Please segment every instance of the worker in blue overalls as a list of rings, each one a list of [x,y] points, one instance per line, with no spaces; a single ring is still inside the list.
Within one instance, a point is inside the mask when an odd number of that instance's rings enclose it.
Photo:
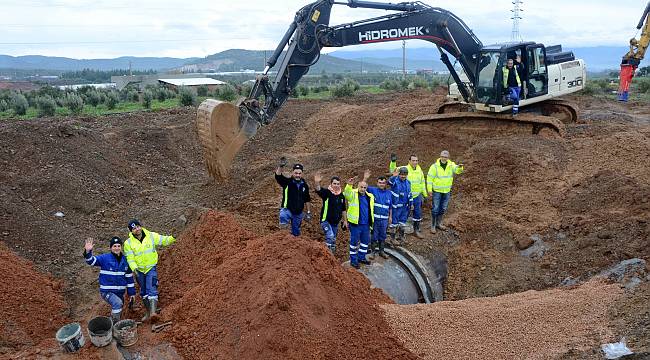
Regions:
[[[394,243],[396,236],[400,245],[404,245],[405,229],[409,211],[413,209],[413,202],[411,190],[411,182],[407,179],[408,173],[408,169],[405,167],[394,168],[393,175],[389,178],[388,183],[391,187],[390,189],[392,196],[392,208],[391,221],[389,228],[391,239]]]
[[[369,193],[373,194],[375,202],[374,205],[374,220],[369,258],[373,260],[376,253],[383,258],[388,258],[384,251],[388,227],[391,220],[392,206],[392,195],[389,189],[387,189],[387,180],[385,176],[380,176],[377,180],[377,186],[373,187],[369,186],[367,190]],[[364,182],[366,182],[370,176],[371,172],[367,169],[364,173]]]

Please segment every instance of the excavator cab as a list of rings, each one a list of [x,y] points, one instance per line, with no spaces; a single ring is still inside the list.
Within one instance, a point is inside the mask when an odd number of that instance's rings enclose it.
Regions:
[[[492,46],[484,48],[479,55],[477,74],[478,74],[475,88],[476,96],[476,102],[493,105],[508,105],[509,101],[506,96],[506,92],[503,86],[503,70],[508,59],[513,59],[518,69],[519,77],[522,83],[521,99],[527,99],[548,94],[548,75],[546,65],[546,53],[544,45],[533,43],[522,43],[514,45]]]

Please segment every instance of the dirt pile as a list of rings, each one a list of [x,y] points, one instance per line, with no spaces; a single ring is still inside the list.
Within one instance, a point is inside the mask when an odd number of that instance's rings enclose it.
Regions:
[[[607,310],[623,293],[618,285],[607,285],[600,283],[588,283],[575,289],[560,289],[541,291],[530,291],[491,298],[480,298],[449,302],[406,306],[384,305],[390,325],[411,351],[425,359],[473,359],[477,358],[492,359],[546,359],[572,353],[590,354],[596,358],[599,345],[616,339],[608,327]]]
[[[181,235],[177,246],[164,254],[160,269],[160,277],[163,285],[161,302],[165,308],[165,317],[175,320],[169,336],[185,358],[295,359],[316,358],[341,359],[358,356],[376,359],[402,359],[415,358],[392,335],[383,317],[379,304],[391,302],[380,290],[370,289],[368,280],[352,269],[343,268],[322,244],[305,238],[294,238],[285,231],[258,238],[240,228],[231,215],[210,211],[204,215],[195,227]],[[188,277],[194,278],[187,284]]]
[[[37,271],[30,262],[19,257],[0,243],[0,266],[3,270],[3,291],[0,291],[0,354],[36,346],[42,341],[54,339],[55,333],[65,322],[67,307],[63,300],[61,289],[61,284],[50,277]]]

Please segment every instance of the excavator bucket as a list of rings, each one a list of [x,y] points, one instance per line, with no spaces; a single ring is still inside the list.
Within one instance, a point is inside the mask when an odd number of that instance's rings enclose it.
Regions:
[[[207,99],[200,104],[197,114],[197,124],[199,139],[203,149],[206,166],[210,175],[216,180],[222,180],[226,178],[235,156],[244,143],[256,133],[259,126],[258,122],[249,115],[247,111],[242,111],[238,105],[211,99]]]

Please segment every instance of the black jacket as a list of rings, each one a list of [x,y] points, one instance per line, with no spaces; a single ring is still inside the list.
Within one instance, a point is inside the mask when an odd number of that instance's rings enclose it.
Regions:
[[[304,207],[304,203],[311,201],[310,197],[308,184],[302,179],[298,182],[297,182],[291,178],[287,178],[283,175],[277,175],[276,173],[275,178],[277,182],[283,189],[282,196],[281,208],[286,208],[290,210],[292,214],[297,215],[303,212]]]
[[[322,188],[320,190],[316,190],[316,192],[323,200],[323,205],[321,209],[320,217],[319,221],[327,221],[330,225],[335,226],[338,224],[342,217],[342,212],[346,209],[345,200],[343,193],[336,195],[328,189]],[[325,215],[326,209],[327,211]]]

